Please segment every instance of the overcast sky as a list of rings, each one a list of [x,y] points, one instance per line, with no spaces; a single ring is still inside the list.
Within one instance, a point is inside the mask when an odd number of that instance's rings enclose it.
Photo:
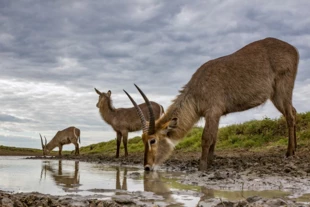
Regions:
[[[131,107],[131,103],[121,89],[126,89],[139,102],[143,102],[133,84],[137,83],[152,100],[160,103],[166,108],[200,65],[211,59],[230,54],[251,42],[268,37],[275,37],[288,42],[298,48],[300,55],[299,69],[294,91],[293,102],[298,112],[310,111],[310,20],[309,16],[310,0],[253,1],[217,0],[202,1],[194,0],[163,1],[148,0],[114,1],[55,0],[51,1],[31,0],[0,0],[0,145],[40,148],[39,132],[51,139],[57,131],[73,125],[81,129],[82,146],[116,138],[113,129],[102,120],[96,107],[98,97],[93,87],[105,92],[111,90],[114,107]],[[275,118],[281,114],[268,101],[265,105],[245,112],[227,115],[221,119],[221,126],[267,117]],[[140,134],[131,132],[130,137]]]

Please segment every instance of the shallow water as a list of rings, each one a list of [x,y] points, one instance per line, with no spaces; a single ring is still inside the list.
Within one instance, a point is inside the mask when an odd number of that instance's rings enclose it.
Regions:
[[[130,195],[138,198],[138,200],[148,203],[163,204],[174,204],[180,206],[196,206],[202,200],[206,200],[210,198],[216,198],[233,201],[256,195],[267,198],[280,197],[286,197],[290,193],[279,191],[239,191],[217,190],[208,189],[203,187],[180,184],[176,178],[185,176],[185,173],[167,172],[154,172],[148,173],[138,168],[134,168],[114,166],[106,166],[101,164],[97,164],[84,162],[63,160],[41,160],[23,159],[19,157],[0,156],[0,190],[16,192],[38,192],[46,194],[57,195],[75,194],[82,195],[100,195],[102,199],[109,198],[121,195]]]

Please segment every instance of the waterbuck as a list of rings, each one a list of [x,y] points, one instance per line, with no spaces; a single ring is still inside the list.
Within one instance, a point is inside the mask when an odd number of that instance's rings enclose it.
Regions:
[[[63,145],[72,143],[73,144],[75,145],[75,155],[79,155],[80,132],[80,131],[81,130],[75,127],[71,126],[61,131],[58,131],[51,141],[48,144],[45,136],[45,145],[43,144],[43,140],[41,134],[40,135],[41,139],[41,143],[43,151],[43,155],[45,156],[49,154],[54,148],[59,147],[59,156],[61,156],[62,148]]]
[[[100,114],[102,118],[107,124],[111,125],[116,133],[117,141],[117,145],[116,158],[118,158],[120,149],[121,140],[123,139],[123,143],[125,151],[125,156],[128,156],[127,144],[128,136],[128,132],[132,132],[137,131],[142,129],[142,125],[136,111],[134,107],[130,108],[114,108],[111,97],[111,93],[110,89],[107,93],[101,92],[95,88],[96,93],[99,95],[99,99],[96,105],[99,109]],[[154,118],[157,119],[164,113],[163,107],[159,104],[155,102],[150,102],[151,107],[152,106]],[[149,120],[147,105],[144,103],[139,105],[139,106],[143,113],[146,120]]]
[[[150,170],[167,159],[173,150],[176,143],[186,135],[186,134],[201,117],[205,117],[205,125],[201,140],[202,151],[199,165],[199,169],[203,171],[207,170],[207,165],[212,161],[215,147],[220,117],[229,113],[243,111],[260,105],[270,99],[275,106],[283,115],[286,119],[288,128],[288,145],[286,156],[290,156],[294,155],[297,145],[296,140],[296,111],[292,104],[292,95],[299,59],[299,55],[297,49],[290,44],[274,38],[267,38],[249,44],[232,54],[209,61],[204,64],[195,72],[190,80],[180,92],[168,109],[164,116],[155,122],[151,106],[149,107],[150,119],[149,127],[145,124],[142,138],[145,146],[144,167],[145,170]],[[142,123],[146,123],[145,119],[139,108],[134,102],[131,97],[129,97],[138,111]],[[148,105],[148,100],[141,90],[137,87],[139,91]]]

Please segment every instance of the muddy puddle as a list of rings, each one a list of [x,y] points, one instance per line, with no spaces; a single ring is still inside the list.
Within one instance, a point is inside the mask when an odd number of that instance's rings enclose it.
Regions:
[[[142,168],[108,165],[68,160],[52,160],[24,159],[21,157],[0,157],[0,190],[9,192],[18,193],[36,192],[53,195],[74,195],[91,197],[99,199],[113,199],[124,203],[133,201],[135,204],[153,206],[156,204],[162,206],[201,206],[211,206],[212,201],[236,201],[255,196],[267,198],[294,199],[305,204],[310,204],[310,178],[296,184],[290,183],[290,180],[279,178],[278,187],[273,184],[268,185],[268,178],[260,178],[254,179],[247,177],[236,179],[232,177],[223,179],[214,179],[214,174],[206,175],[200,172],[187,173],[183,172],[160,171],[154,172],[144,172]],[[275,181],[273,176],[269,182]],[[304,184],[308,182],[309,186]]]

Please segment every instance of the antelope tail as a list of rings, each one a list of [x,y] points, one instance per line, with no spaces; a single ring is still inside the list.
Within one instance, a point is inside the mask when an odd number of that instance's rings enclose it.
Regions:
[[[80,140],[80,136],[77,136],[75,132],[76,128],[74,128],[73,133],[74,131],[74,135],[77,139],[78,138],[79,143],[81,143]]]

